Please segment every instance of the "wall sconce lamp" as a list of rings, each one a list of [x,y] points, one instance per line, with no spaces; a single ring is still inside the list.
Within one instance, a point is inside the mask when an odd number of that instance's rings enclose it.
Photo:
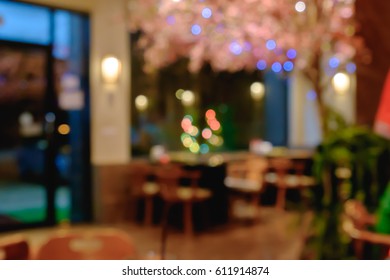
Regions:
[[[110,55],[103,58],[101,64],[101,70],[102,78],[103,82],[107,85],[114,85],[118,83],[121,71],[121,63],[120,61],[117,57]]]
[[[337,94],[344,94],[349,90],[350,86],[351,83],[350,78],[347,74],[340,72],[333,77],[332,81],[332,85],[334,89]]]

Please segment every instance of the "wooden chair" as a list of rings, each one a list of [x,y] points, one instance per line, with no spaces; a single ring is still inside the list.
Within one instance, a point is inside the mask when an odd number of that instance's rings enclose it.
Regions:
[[[197,185],[201,175],[200,171],[186,171],[177,166],[166,166],[156,170],[156,178],[157,182],[160,186],[161,190],[160,194],[164,202],[164,215],[163,219],[167,219],[169,208],[174,204],[183,204],[183,222],[185,234],[189,236],[193,235],[193,220],[192,213],[194,204],[208,200],[212,196],[212,192],[204,188],[201,188]],[[184,179],[190,182],[189,186],[181,186],[180,181]]]
[[[364,205],[360,201],[354,200],[348,200],[344,205],[344,214],[343,229],[353,241],[354,248],[355,254],[358,259],[364,259],[364,245],[367,243],[373,244],[377,244],[381,246],[383,250],[383,257],[390,257],[390,235],[386,234],[382,234],[378,233],[368,230],[368,227],[373,225],[376,223],[376,219],[374,215],[369,214]]]
[[[285,209],[287,189],[291,189],[302,190],[315,186],[316,182],[314,178],[309,176],[304,175],[304,162],[294,162],[287,158],[271,158],[270,161],[270,167],[274,169],[274,172],[268,172],[265,177],[265,181],[269,184],[274,185],[277,189],[276,208],[281,210]],[[290,173],[291,169],[294,173],[292,174]]]
[[[63,230],[54,234],[42,245],[38,249],[35,258],[39,260],[117,260],[134,259],[136,256],[136,250],[132,240],[125,232],[114,229],[95,229],[93,230],[81,230],[77,231],[73,230]]]
[[[268,167],[268,163],[265,158],[257,157],[252,157],[243,162],[231,163],[228,167],[227,173],[228,175],[224,181],[225,184],[231,191],[232,189],[229,210],[231,217],[238,216],[233,214],[234,210],[234,197],[233,195],[237,194],[246,196],[250,198],[250,205],[252,212],[251,218],[255,218],[258,217],[260,207],[260,195],[264,188],[264,175]]]
[[[30,258],[30,248],[28,243],[25,237],[21,235],[11,235],[13,236],[4,237],[0,239],[0,260],[26,260]]]
[[[155,197],[159,194],[160,190],[160,186],[154,182],[148,180],[149,175],[153,174],[153,169],[150,165],[146,164],[135,164],[130,167],[128,180],[129,184],[129,192],[131,197],[140,198],[144,199],[145,204],[144,213],[144,225],[152,225],[153,221],[154,204],[153,202]]]

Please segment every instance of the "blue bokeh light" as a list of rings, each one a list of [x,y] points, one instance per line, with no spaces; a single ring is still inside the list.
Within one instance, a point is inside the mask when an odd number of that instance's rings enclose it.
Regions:
[[[313,101],[316,100],[317,96],[316,92],[313,90],[309,90],[311,91],[307,92],[306,96],[307,100]]]
[[[201,144],[200,147],[200,153],[202,154],[206,154],[208,153],[210,149],[208,145],[206,144]]]
[[[277,62],[276,62],[272,64],[272,70],[276,73],[278,73],[282,71],[282,67],[281,63]]]
[[[232,53],[236,55],[240,55],[242,53],[243,49],[242,46],[237,42],[235,41],[230,44],[229,48]]]
[[[266,43],[266,45],[267,49],[272,50],[274,50],[276,48],[276,44],[275,40],[268,40]]]
[[[211,9],[206,7],[206,9],[205,7],[202,11],[202,17],[208,19],[212,16],[212,11]]]
[[[355,73],[357,68],[355,63],[350,62],[350,63],[347,64],[346,67],[347,72],[351,74]]]
[[[193,35],[198,35],[202,32],[202,28],[199,26],[201,25],[195,24],[193,26],[192,24],[191,31]]]
[[[292,71],[294,68],[294,64],[290,61],[288,61],[283,64],[283,69],[288,72]]]
[[[257,63],[257,69],[260,70],[265,70],[267,68],[267,64],[265,60],[259,60]]]
[[[329,66],[332,68],[337,68],[340,64],[340,62],[338,58],[336,57],[332,57],[329,61]]]
[[[294,49],[289,49],[287,52],[287,57],[290,59],[295,59],[297,55],[297,51]]]

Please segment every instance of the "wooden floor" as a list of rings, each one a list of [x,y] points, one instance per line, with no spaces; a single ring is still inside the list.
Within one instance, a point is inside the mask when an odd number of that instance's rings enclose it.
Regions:
[[[304,246],[305,236],[308,230],[308,225],[311,218],[311,213],[304,214],[290,211],[282,212],[278,211],[273,208],[264,208],[261,214],[261,218],[259,222],[252,224],[241,221],[237,221],[221,227],[210,229],[208,231],[200,232],[192,237],[187,237],[182,233],[180,229],[170,228],[167,244],[167,258],[171,259],[197,260],[218,259],[224,260],[267,259],[275,260],[280,259],[300,259]],[[160,241],[161,229],[159,226],[147,227],[139,224],[135,224],[123,223],[125,224],[107,225],[98,225],[94,226],[88,225],[77,226],[74,228],[105,227],[116,227],[128,232],[136,244],[139,255],[141,259],[152,258],[154,254],[158,253],[160,249]],[[40,244],[46,240],[54,228],[48,228],[46,229],[35,229],[22,232],[28,239],[33,248],[37,248]],[[8,235],[9,233],[0,235],[1,236]]]

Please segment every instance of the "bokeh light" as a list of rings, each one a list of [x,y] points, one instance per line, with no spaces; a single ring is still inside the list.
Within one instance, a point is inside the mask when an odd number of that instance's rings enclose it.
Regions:
[[[190,146],[189,148],[192,153],[199,153],[200,149],[200,147],[198,143],[194,142],[190,145]]]
[[[181,125],[182,129],[186,132],[188,132],[191,127],[192,127],[192,123],[190,119],[186,118],[183,118],[182,122],[181,120]]]
[[[192,25],[191,29],[191,33],[194,35],[200,35],[202,31],[202,28],[199,26],[201,25],[195,24],[193,25]]]
[[[190,135],[195,137],[198,136],[199,132],[199,130],[196,126],[192,126],[188,129],[190,130],[188,131]]]
[[[265,60],[259,60],[257,63],[257,69],[260,70],[265,70],[267,68],[267,64]]]
[[[347,72],[351,74],[355,73],[357,68],[355,63],[351,62],[347,64],[346,67]]]
[[[194,104],[195,100],[195,96],[193,92],[189,90],[187,90],[182,93],[181,98],[182,104],[185,106],[192,106]]]
[[[170,25],[174,25],[176,21],[174,16],[169,16],[166,18],[166,22]]]
[[[242,53],[243,49],[242,47],[238,42],[234,41],[230,44],[229,48],[232,53],[236,55],[240,55]]]
[[[268,40],[266,43],[266,45],[267,49],[272,50],[274,50],[276,47],[277,46],[275,40]]]
[[[210,109],[206,111],[205,115],[207,119],[215,119],[216,117],[216,112],[212,109]]]
[[[334,69],[338,67],[339,67],[340,63],[340,61],[337,57],[333,57],[329,59],[329,66]]]
[[[178,89],[175,93],[175,95],[177,99],[181,100],[182,96],[182,95],[184,92],[184,90],[182,89]]]
[[[313,101],[316,100],[317,96],[315,91],[313,90],[311,90],[307,92],[306,96],[307,100]]]
[[[218,131],[221,127],[220,122],[215,119],[211,120],[210,120],[209,124],[210,128],[214,131]]]
[[[22,126],[28,126],[32,124],[34,120],[33,119],[33,115],[29,112],[26,112],[22,113],[19,117],[19,124]]]
[[[209,146],[206,144],[201,144],[200,147],[200,153],[203,154],[207,154],[210,150]]]
[[[48,112],[45,116],[45,118],[46,122],[51,123],[55,121],[56,117],[54,113],[50,112]]]
[[[288,61],[283,64],[283,69],[288,72],[291,72],[294,68],[294,64],[290,61]]]
[[[142,111],[146,110],[148,107],[149,102],[147,97],[143,95],[140,95],[135,98],[135,105],[137,109],[137,110]]]
[[[278,73],[282,71],[282,67],[281,63],[277,62],[276,62],[272,64],[272,70],[276,73]]]
[[[202,11],[202,17],[208,19],[212,16],[212,11],[211,9],[206,7],[206,9],[205,7]]]
[[[347,92],[350,87],[350,79],[348,75],[344,73],[340,72],[333,77],[332,82],[333,87],[336,93],[341,94],[343,94]]]
[[[70,133],[70,126],[66,124],[61,124],[60,126],[59,124],[58,131],[61,135],[66,135]]]
[[[186,118],[189,119],[192,123],[193,121],[193,117],[190,115],[186,115],[182,118]]]
[[[289,49],[286,54],[289,59],[295,59],[297,55],[297,51],[294,49]]]
[[[212,136],[212,131],[208,128],[204,128],[206,129],[203,129],[202,133],[202,137],[205,139],[210,139]]]
[[[182,142],[184,147],[189,148],[194,142],[192,138],[190,137],[185,138]]]
[[[254,100],[261,100],[263,98],[265,91],[265,89],[264,84],[263,84],[259,82],[253,82],[250,87],[250,91],[251,95]]]
[[[302,1],[298,1],[295,5],[295,9],[296,11],[301,13],[305,11],[306,9],[306,4]]]

